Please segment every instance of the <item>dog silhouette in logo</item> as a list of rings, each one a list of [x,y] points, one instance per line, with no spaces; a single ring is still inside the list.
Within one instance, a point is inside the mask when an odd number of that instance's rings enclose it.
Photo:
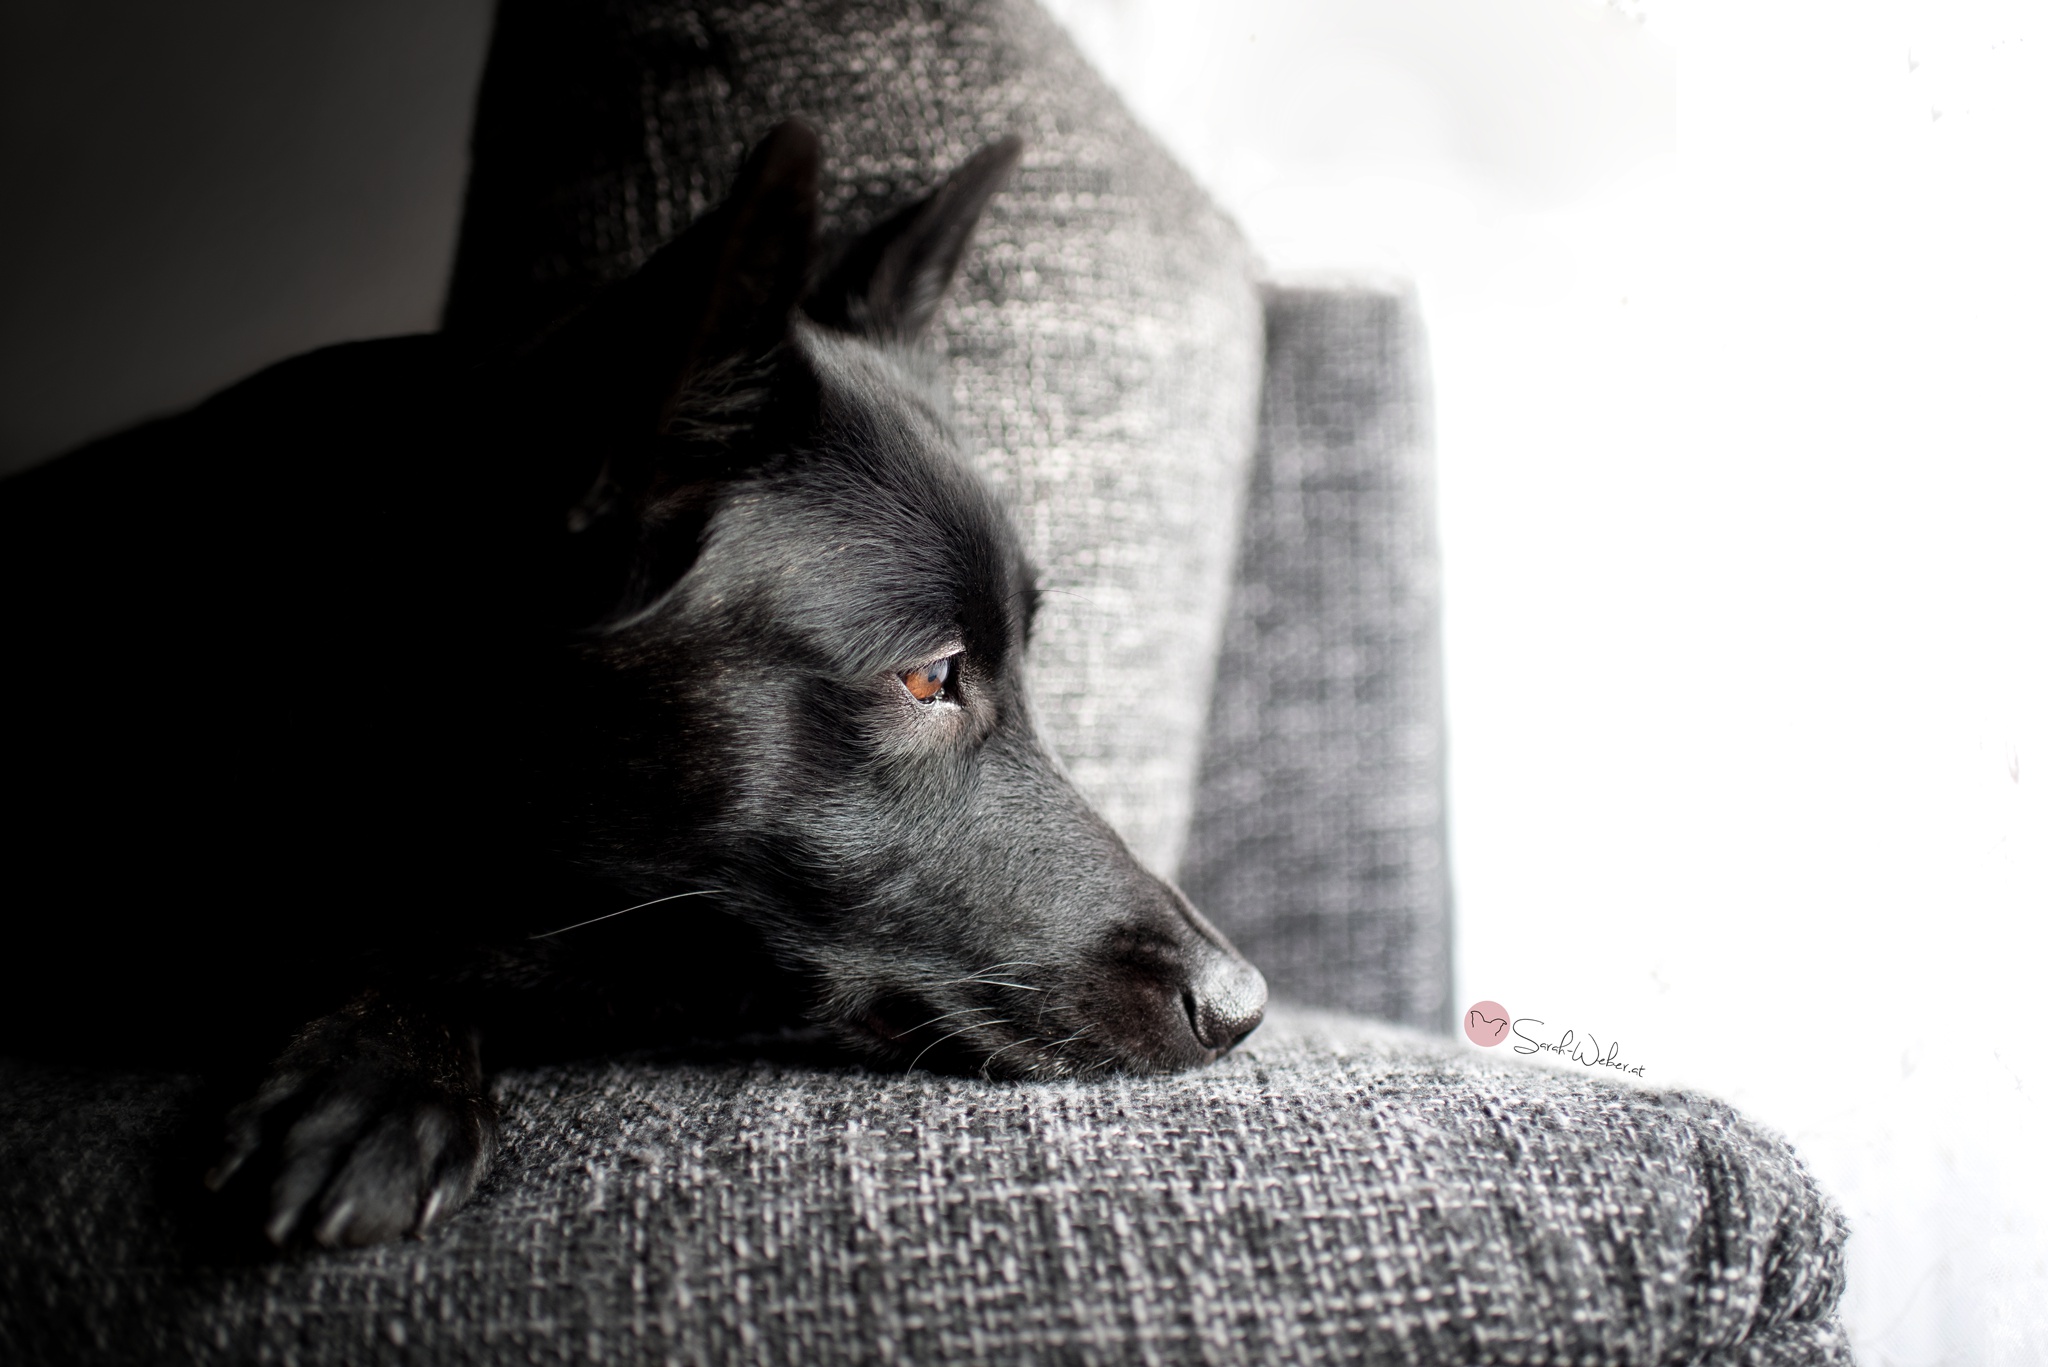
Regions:
[[[1507,1029],[1509,1022],[1505,1016],[1497,1018],[1487,1016],[1477,1007],[1467,1012],[1466,1025],[1468,1032],[1475,1034],[1490,1034],[1496,1041],[1503,1036]]]

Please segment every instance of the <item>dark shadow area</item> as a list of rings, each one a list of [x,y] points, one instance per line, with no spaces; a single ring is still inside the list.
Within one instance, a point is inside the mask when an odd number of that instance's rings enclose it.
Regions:
[[[270,362],[329,342],[433,328],[438,316],[460,208],[471,107],[490,27],[489,0],[357,0],[347,5],[208,0],[169,6],[127,0],[84,6],[53,0],[19,0],[0,8],[0,176],[9,205],[0,234],[0,474],[149,416],[182,407]]]

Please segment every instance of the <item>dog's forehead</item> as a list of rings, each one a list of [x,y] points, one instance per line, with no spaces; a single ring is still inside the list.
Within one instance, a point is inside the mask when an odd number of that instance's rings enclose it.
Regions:
[[[863,534],[890,528],[903,536],[946,537],[966,542],[977,551],[1014,548],[1015,532],[985,485],[966,465],[932,382],[917,367],[929,359],[805,325],[797,332],[800,353],[817,385],[818,419],[803,462],[791,467],[777,484],[784,497],[809,505],[809,517],[846,523],[848,530]]]
[[[863,669],[957,646],[963,636],[1007,640],[1016,634],[1020,599],[1032,580],[1013,526],[985,484],[967,467],[935,403],[899,359],[860,341],[805,328],[799,339],[800,355],[818,385],[818,425],[805,446],[736,489],[715,518],[697,579],[697,592],[749,603],[746,618],[764,628],[791,632],[847,669]]]

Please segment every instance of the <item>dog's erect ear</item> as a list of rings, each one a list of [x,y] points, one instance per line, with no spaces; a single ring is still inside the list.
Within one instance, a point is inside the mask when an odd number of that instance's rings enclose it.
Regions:
[[[708,292],[676,379],[679,393],[698,375],[730,359],[749,359],[766,354],[784,339],[810,270],[816,228],[820,152],[818,135],[808,124],[792,119],[777,125],[753,150],[740,170],[730,195],[712,217],[718,221],[709,263],[690,262],[698,270],[709,264]]]
[[[1022,141],[1013,135],[982,149],[925,199],[903,209],[854,241],[806,302],[806,311],[820,323],[881,339],[914,341],[929,327],[960,264],[983,209],[1010,174],[1022,153]]]
[[[702,382],[731,383],[731,372],[765,356],[784,340],[811,269],[817,215],[819,136],[807,124],[790,119],[771,130],[746,158],[725,201],[648,259],[634,275],[604,290],[582,311],[541,341],[529,358],[532,376],[554,393],[565,417],[587,430],[648,437],[662,432]]]
[[[793,119],[777,126],[749,153],[726,201],[536,344],[513,375],[522,402],[533,404],[548,502],[566,514],[568,540],[562,570],[563,614],[577,625],[617,617],[650,603],[681,577],[695,556],[702,501],[711,484],[734,473],[762,443],[748,436],[765,422],[794,420],[795,414],[774,402],[775,352],[786,339],[812,269],[818,198],[819,143],[812,128]]]

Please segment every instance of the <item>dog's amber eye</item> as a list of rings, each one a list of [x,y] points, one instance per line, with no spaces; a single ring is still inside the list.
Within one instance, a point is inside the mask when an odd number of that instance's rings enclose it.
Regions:
[[[948,657],[918,667],[905,673],[901,677],[912,696],[921,702],[929,702],[942,696],[951,677],[953,662],[952,658]]]

